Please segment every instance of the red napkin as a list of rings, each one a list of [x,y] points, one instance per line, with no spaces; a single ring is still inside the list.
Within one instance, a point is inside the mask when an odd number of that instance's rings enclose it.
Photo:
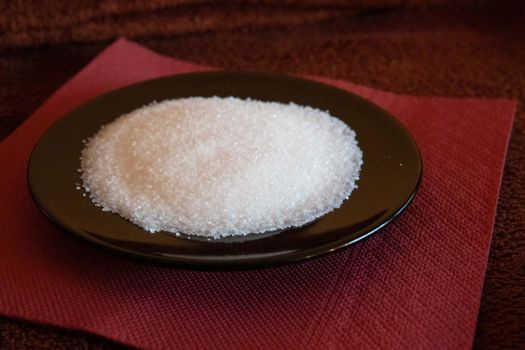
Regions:
[[[115,88],[142,80],[170,74],[207,69],[195,65],[159,55],[126,40],[119,40],[108,48],[60,89],[17,130],[0,145],[0,160],[3,176],[0,180],[1,202],[0,213],[0,314],[64,327],[89,331],[133,346],[160,349],[182,348],[297,349],[332,348],[396,349],[434,348],[459,349],[471,347],[476,323],[505,154],[516,102],[499,99],[420,97],[401,96],[336,80],[318,79],[364,96],[396,115],[410,131],[420,147],[424,163],[424,176],[419,193],[407,211],[388,228],[342,252],[306,263],[271,269],[233,272],[201,272],[149,266],[95,248],[61,232],[40,213],[31,199],[26,183],[26,166],[31,149],[47,127],[67,111],[91,98]]]

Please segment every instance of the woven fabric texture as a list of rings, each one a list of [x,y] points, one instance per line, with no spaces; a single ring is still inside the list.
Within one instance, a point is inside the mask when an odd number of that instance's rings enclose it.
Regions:
[[[217,1],[203,0],[166,0],[144,1],[112,0],[87,2],[79,0],[62,1],[50,0],[39,1],[23,0],[12,1],[0,0],[0,12],[4,14],[0,18],[0,47],[15,47],[76,41],[82,42],[113,38],[120,35],[132,36],[143,36],[150,35],[163,36],[239,28],[250,26],[260,27],[269,25],[286,26],[312,23],[337,18],[343,18],[353,13],[383,8],[413,7],[425,5],[436,5],[454,2],[450,0],[266,0],[221,0]],[[470,3],[474,0],[457,0],[456,3]]]

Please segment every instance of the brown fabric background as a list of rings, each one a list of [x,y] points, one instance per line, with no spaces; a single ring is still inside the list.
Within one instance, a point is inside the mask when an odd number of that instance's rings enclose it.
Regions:
[[[523,106],[525,95],[525,3],[521,1],[368,0],[354,1],[332,0],[310,0],[225,1],[211,2],[203,0],[155,1],[148,2],[119,0],[84,2],[77,0],[62,2],[0,1],[0,137],[5,137],[55,90],[106,46],[112,38],[121,35],[132,38],[157,51],[195,62],[219,67],[321,75],[343,79],[403,94],[516,98],[520,100],[506,164],[474,348],[521,348],[525,342],[525,113]],[[116,349],[124,347],[93,336],[0,317],[0,349]]]
[[[447,3],[451,0],[214,0],[175,0],[135,1],[123,0],[89,1],[75,0],[64,1],[44,0],[40,1],[26,0],[6,1],[4,13],[0,18],[0,47],[30,46],[35,44],[101,40],[116,36],[155,35],[165,36],[181,33],[201,32],[237,28],[248,26],[287,25],[313,23],[373,8],[413,7],[417,5]],[[463,3],[472,2],[468,0],[457,0]]]

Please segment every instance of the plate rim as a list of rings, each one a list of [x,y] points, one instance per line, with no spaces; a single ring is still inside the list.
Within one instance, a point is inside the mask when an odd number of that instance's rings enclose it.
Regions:
[[[174,74],[144,80],[123,86],[107,91],[79,104],[53,121],[41,134],[34,144],[29,156],[26,169],[26,180],[31,197],[41,212],[64,233],[90,243],[92,246],[137,260],[151,264],[165,266],[171,266],[194,270],[240,270],[265,268],[298,263],[312,260],[339,252],[349,246],[366,239],[389,225],[397,218],[410,206],[419,190],[422,182],[424,168],[422,155],[418,145],[409,130],[390,112],[373,102],[357,94],[312,78],[286,74],[278,74],[260,71],[244,70],[212,70],[208,71],[189,72]],[[211,75],[237,75],[287,80],[323,86],[323,88],[346,94],[385,115],[401,129],[410,141],[415,151],[419,171],[415,185],[409,196],[403,200],[403,204],[380,223],[365,233],[350,239],[346,236],[342,239],[309,249],[310,255],[301,254],[302,250],[272,257],[270,260],[248,258],[244,261],[240,260],[224,260],[207,258],[202,259],[159,256],[125,248],[97,238],[81,230],[76,230],[69,227],[52,215],[41,201],[35,194],[32,185],[32,174],[31,170],[36,151],[41,144],[51,133],[56,128],[69,117],[82,109],[118,94],[131,90],[143,85],[154,84],[179,78],[206,76]],[[327,250],[325,246],[332,247]]]

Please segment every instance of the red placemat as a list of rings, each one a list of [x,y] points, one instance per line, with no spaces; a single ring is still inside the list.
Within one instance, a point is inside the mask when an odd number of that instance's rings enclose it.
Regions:
[[[0,163],[3,173],[0,183],[1,205],[0,226],[0,314],[93,332],[124,343],[144,348],[349,348],[470,348],[473,339],[505,154],[516,102],[499,99],[468,99],[401,96],[326,78],[320,80],[363,95],[396,115],[411,132],[420,147],[424,163],[424,175],[419,193],[410,208],[388,228],[342,252],[310,262],[272,269],[231,272],[201,272],[149,266],[101,251],[59,231],[38,210],[32,201],[26,183],[26,167],[30,152],[38,138],[51,123],[75,106],[109,90],[138,81],[164,75],[207,69],[159,55],[126,40],[118,40],[59,90],[18,129],[0,145]]]

